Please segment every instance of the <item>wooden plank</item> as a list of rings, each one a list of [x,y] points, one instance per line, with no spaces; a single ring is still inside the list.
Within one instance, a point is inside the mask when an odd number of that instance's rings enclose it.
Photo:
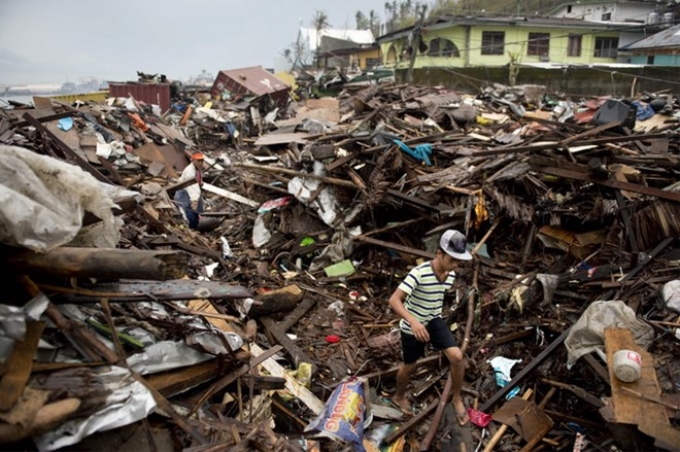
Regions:
[[[639,424],[644,417],[652,417],[656,422],[669,423],[664,408],[651,402],[643,400],[625,392],[622,387],[632,389],[651,397],[660,397],[661,391],[654,368],[654,358],[636,344],[629,329],[622,328],[606,328],[604,337],[612,394],[611,401],[616,422],[634,424]],[[635,350],[642,356],[641,377],[638,381],[631,383],[624,383],[616,377],[614,371],[614,354],[621,349]]]
[[[42,332],[45,326],[45,322],[28,322],[26,326],[26,331],[24,339],[15,343],[11,354],[5,366],[5,372],[0,381],[0,411],[8,411],[17,401],[23,392],[32,371],[33,358],[37,349]]]
[[[655,439],[655,445],[667,449],[676,449],[680,441],[680,431],[671,426],[665,407],[651,400],[639,397],[624,389],[632,390],[652,399],[661,399],[661,390],[657,379],[652,355],[636,345],[630,330],[623,328],[606,328],[605,333],[605,342],[608,366],[610,375],[612,394],[611,401],[614,418],[616,422],[633,424],[637,425],[640,431]],[[635,350],[642,356],[641,378],[635,382],[627,383],[621,381],[615,376],[613,361],[614,354],[621,349]]]
[[[194,387],[216,378],[219,374],[219,362],[215,359],[189,367],[160,373],[152,375],[146,378],[149,384],[161,394],[167,398],[172,397]]]
[[[231,200],[244,204],[251,207],[257,207],[261,204],[257,202],[242,196],[238,194],[207,183],[202,184],[202,190],[206,191]]]

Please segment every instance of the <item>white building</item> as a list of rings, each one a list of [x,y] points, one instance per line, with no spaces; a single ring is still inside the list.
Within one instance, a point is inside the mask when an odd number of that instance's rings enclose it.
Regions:
[[[648,23],[651,14],[655,13],[657,2],[653,1],[608,1],[587,0],[583,1],[574,1],[562,4],[548,13],[549,16],[559,18],[571,18],[589,21],[596,21],[622,23]]]
[[[298,45],[301,51],[300,59],[303,64],[308,65],[312,64],[317,50],[322,44],[322,37],[328,37],[338,40],[345,41],[350,44],[359,45],[369,45],[373,43],[375,39],[371,31],[367,30],[341,29],[325,28],[318,31],[314,28],[308,28],[300,27],[298,37]],[[322,48],[321,51],[328,50]]]

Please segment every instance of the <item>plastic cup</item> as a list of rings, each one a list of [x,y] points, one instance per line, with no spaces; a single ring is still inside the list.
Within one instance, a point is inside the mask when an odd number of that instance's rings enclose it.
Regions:
[[[637,381],[641,375],[641,355],[633,350],[624,350],[626,349],[617,351],[614,355],[614,372],[617,378],[623,382],[630,383]]]

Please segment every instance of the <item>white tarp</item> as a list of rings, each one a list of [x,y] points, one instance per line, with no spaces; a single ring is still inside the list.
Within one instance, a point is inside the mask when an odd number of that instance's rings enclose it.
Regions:
[[[565,341],[565,345],[568,351],[568,360],[567,364],[570,368],[581,356],[597,350],[602,351],[604,347],[604,330],[609,327],[627,328],[631,331],[637,344],[644,348],[654,339],[654,331],[651,326],[637,318],[635,312],[622,301],[596,301],[591,303],[571,329]]]
[[[82,221],[85,211],[89,211],[102,220],[97,226],[96,233],[88,235],[88,240],[80,240],[80,244],[101,247],[115,247],[119,239],[119,225],[112,212],[114,205],[112,192],[116,187],[107,187],[77,166],[15,146],[0,146],[0,243],[28,248],[35,251],[44,252],[73,241],[81,231]]]

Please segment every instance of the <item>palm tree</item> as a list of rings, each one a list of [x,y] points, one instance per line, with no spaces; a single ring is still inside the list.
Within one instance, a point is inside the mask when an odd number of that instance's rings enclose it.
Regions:
[[[359,30],[363,30],[369,28],[369,22],[368,20],[362,11],[357,11],[355,16],[356,22],[356,29]]]
[[[384,5],[385,13],[386,32],[388,32],[392,31],[391,22],[392,24],[391,15],[392,9],[392,5],[388,2],[387,1]]]
[[[380,34],[380,24],[378,19],[379,19],[377,15],[374,10],[370,10],[368,20],[369,24],[369,28],[373,34],[376,39]]]
[[[323,11],[317,10],[314,15],[312,22],[312,24],[316,32],[316,42],[317,64],[317,68],[319,63],[318,58],[318,53],[320,52],[321,36],[321,31],[329,27],[330,27],[327,14]]]

